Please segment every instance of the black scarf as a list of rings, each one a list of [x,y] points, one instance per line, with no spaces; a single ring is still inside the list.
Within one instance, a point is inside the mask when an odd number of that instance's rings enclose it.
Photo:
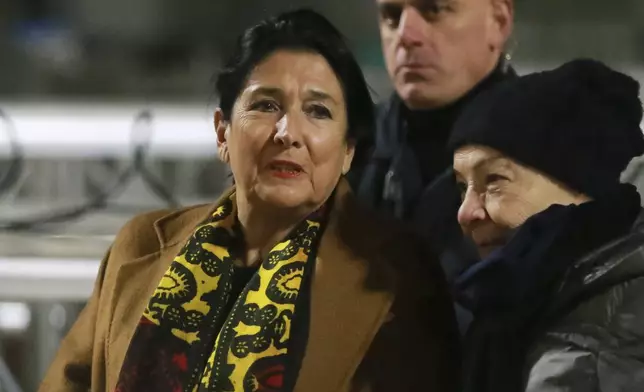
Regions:
[[[569,268],[590,252],[611,241],[627,234],[631,229],[640,211],[640,196],[632,185],[621,185],[616,189],[590,202],[575,206],[554,205],[527,220],[516,232],[506,245],[460,275],[455,282],[455,295],[458,302],[473,312],[475,320],[465,338],[464,392],[515,392],[523,390],[523,371],[525,350],[529,344],[530,327],[540,317],[540,311],[556,294],[556,286],[562,279]]]

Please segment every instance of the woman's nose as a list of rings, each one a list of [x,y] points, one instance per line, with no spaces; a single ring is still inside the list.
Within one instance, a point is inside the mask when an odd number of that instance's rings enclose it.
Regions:
[[[275,130],[274,139],[275,143],[282,145],[285,147],[299,147],[301,144],[301,142],[297,136],[292,119],[285,113],[277,122],[275,126]]]
[[[468,226],[476,221],[484,220],[487,214],[485,210],[481,195],[470,188],[466,192],[461,205],[458,211],[458,216],[457,216],[459,224],[463,227],[467,227]]]

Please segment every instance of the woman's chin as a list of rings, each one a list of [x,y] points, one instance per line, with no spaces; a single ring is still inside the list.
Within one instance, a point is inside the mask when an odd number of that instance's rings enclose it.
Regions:
[[[292,209],[302,207],[310,203],[310,194],[296,186],[262,186],[256,193],[261,202],[274,208],[281,209]]]

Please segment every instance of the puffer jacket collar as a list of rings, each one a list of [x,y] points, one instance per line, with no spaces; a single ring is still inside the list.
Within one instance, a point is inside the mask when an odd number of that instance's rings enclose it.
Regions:
[[[585,256],[569,269],[565,277],[554,296],[554,300],[546,307],[544,322],[555,319],[568,312],[581,302],[592,297],[613,286],[640,277],[644,277],[644,209],[642,209],[629,234],[613,241]]]

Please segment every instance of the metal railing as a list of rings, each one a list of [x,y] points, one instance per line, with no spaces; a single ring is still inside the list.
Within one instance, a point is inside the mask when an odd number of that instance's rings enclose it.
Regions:
[[[160,178],[149,170],[146,163],[151,148],[154,131],[154,118],[151,111],[146,109],[137,114],[131,127],[129,138],[131,153],[130,165],[119,171],[115,171],[112,166],[105,165],[106,169],[111,172],[112,180],[106,185],[101,185],[101,181],[94,181],[90,178],[86,179],[96,191],[90,198],[80,205],[33,216],[28,216],[10,220],[0,219],[0,231],[20,231],[40,229],[53,224],[68,222],[79,218],[89,213],[104,208],[110,203],[110,199],[122,192],[131,181],[138,177],[149,190],[169,207],[178,207],[180,203]],[[9,153],[10,163],[5,175],[0,178],[0,201],[2,196],[14,192],[19,183],[24,167],[23,147],[19,141],[15,123],[0,108],[0,118],[5,124],[5,135],[10,147]]]

